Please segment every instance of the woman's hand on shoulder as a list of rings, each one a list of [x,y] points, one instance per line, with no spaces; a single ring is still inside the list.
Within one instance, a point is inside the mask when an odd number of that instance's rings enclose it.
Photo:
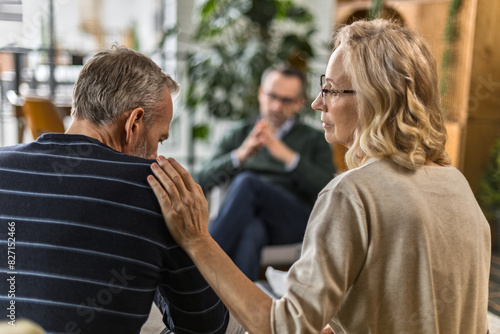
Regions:
[[[208,205],[201,187],[195,182],[191,176],[177,161],[172,158],[166,159],[162,156],[157,158],[157,163],[152,163],[151,168],[155,176],[149,175],[148,180],[159,202],[166,225],[171,234],[177,243],[188,253],[196,248],[198,244],[211,238],[208,231]]]

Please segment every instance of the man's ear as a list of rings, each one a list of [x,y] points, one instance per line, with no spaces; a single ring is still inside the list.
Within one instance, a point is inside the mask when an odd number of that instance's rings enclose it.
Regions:
[[[135,135],[139,134],[141,129],[144,125],[144,109],[139,107],[132,110],[129,114],[126,120],[125,125],[125,132],[126,136],[125,137],[126,143],[130,143],[133,139]]]

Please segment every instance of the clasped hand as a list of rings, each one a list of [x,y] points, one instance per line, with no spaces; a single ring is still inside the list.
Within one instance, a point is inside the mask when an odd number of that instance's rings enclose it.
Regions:
[[[236,155],[241,163],[259,151],[262,147],[266,147],[274,158],[282,162],[286,165],[292,161],[294,154],[294,152],[279,139],[275,136],[275,130],[264,120],[257,121],[257,123],[240,147],[236,151]]]

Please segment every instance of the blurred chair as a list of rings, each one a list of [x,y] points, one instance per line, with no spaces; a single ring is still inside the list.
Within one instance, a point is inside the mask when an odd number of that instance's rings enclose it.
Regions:
[[[8,90],[6,94],[7,99],[12,106],[13,110],[13,115],[16,117],[17,123],[18,143],[22,143],[23,141],[25,125],[23,114],[23,99],[13,90]]]
[[[56,106],[48,99],[37,97],[26,97],[23,106],[23,110],[26,123],[31,130],[33,139],[36,139],[44,133],[62,133],[65,131],[64,124]]]

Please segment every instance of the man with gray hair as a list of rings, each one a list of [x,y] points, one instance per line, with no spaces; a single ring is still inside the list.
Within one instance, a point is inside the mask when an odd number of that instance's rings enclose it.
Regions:
[[[178,84],[145,55],[123,47],[115,47],[110,50],[99,52],[85,64],[75,85],[72,114],[74,121],[65,134],[44,134],[32,143],[0,148],[0,242],[2,254],[14,254],[16,260],[0,262],[0,301],[2,309],[13,308],[14,318],[27,318],[39,324],[49,333],[138,333],[147,319],[154,298],[162,313],[165,325],[176,333],[224,333],[229,317],[227,310],[207,284],[185,252],[175,243],[164,225],[160,208],[146,180],[151,164],[157,153],[158,143],[168,138],[173,111],[172,96],[178,92]]]

